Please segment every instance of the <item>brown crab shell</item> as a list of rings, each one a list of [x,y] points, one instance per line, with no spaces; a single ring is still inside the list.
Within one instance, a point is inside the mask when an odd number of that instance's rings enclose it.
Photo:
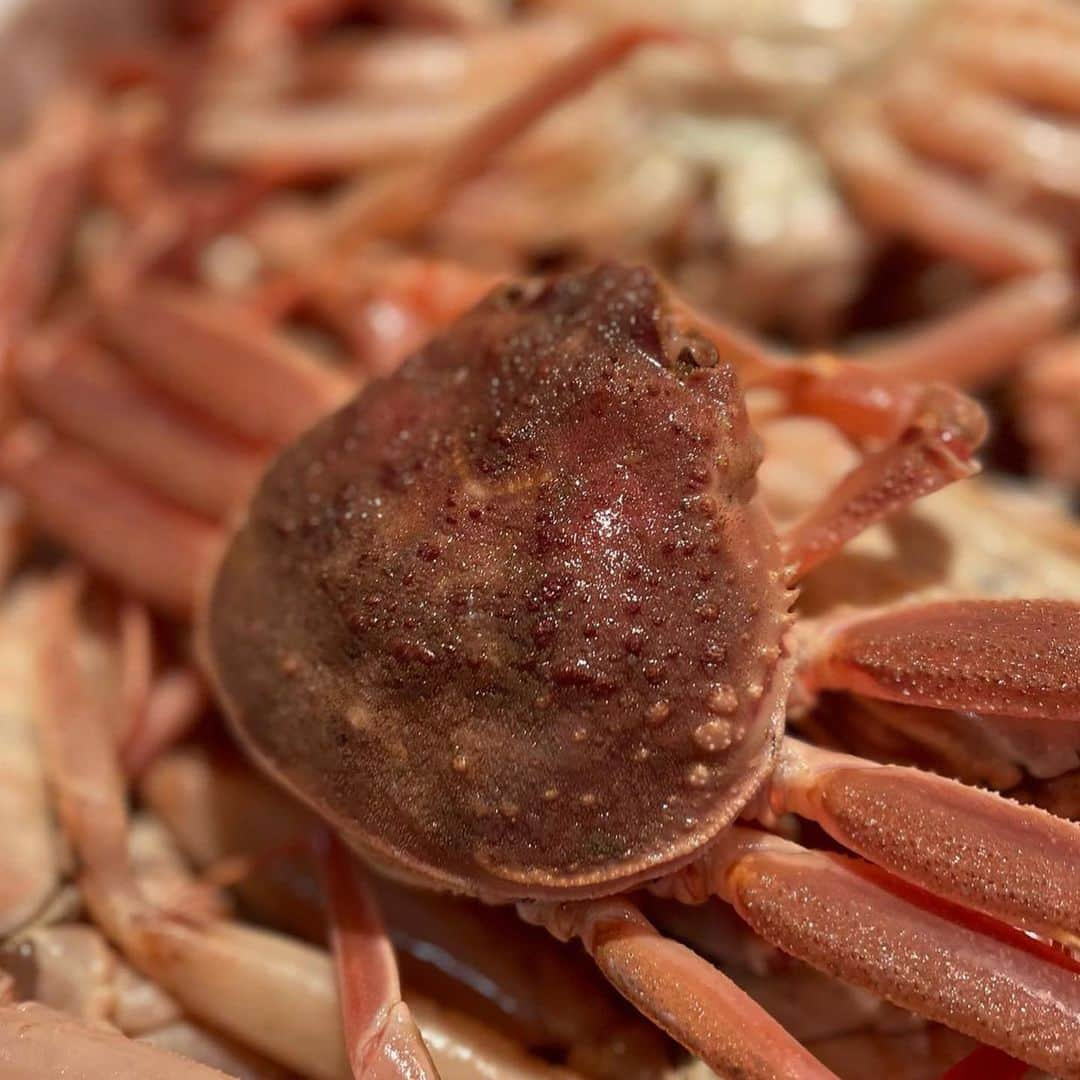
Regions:
[[[791,668],[783,641],[791,600],[774,531],[753,496],[759,452],[733,371],[702,338],[677,324],[654,277],[644,269],[607,266],[542,285],[499,289],[385,380],[373,384],[285,451],[266,475],[218,573],[204,630],[209,663],[234,725],[258,759],[338,828],[362,855],[405,878],[498,900],[608,893],[657,875],[691,858],[740,812],[770,770],[782,729]]]

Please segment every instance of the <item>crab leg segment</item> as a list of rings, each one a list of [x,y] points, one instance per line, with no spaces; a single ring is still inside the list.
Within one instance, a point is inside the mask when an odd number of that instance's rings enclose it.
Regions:
[[[800,671],[801,684],[812,693],[822,689],[847,691],[873,698],[935,708],[946,708],[996,716],[1080,722],[1080,605],[1062,600],[953,600],[907,606],[868,615],[844,616],[809,629],[808,656]]]
[[[356,391],[352,381],[330,369],[239,308],[211,302],[198,294],[178,287],[146,286],[103,300],[102,310],[110,336],[142,374],[181,400],[206,413],[240,436],[271,446],[286,444]]]
[[[60,1076],[75,1080],[92,1080],[104,1076],[114,1080],[144,1080],[147,1076],[161,1080],[227,1080],[227,1074],[162,1049],[130,1040],[104,1026],[91,1025],[37,1003],[29,1002],[0,1008],[0,1060],[6,1080],[45,1080]]]
[[[14,382],[23,398],[62,432],[96,450],[150,488],[197,513],[213,518],[223,517],[239,505],[255,483],[262,467],[262,456],[238,440],[232,439],[200,422],[143,383],[101,349],[88,342],[69,340],[36,340],[21,350],[14,366]]]
[[[794,581],[842,547],[853,536],[918,499],[978,470],[971,456],[985,435],[985,419],[978,407],[963,395],[946,387],[932,386],[920,392],[908,423],[896,440],[880,451],[868,453],[825,499],[783,538],[786,560]]]
[[[885,875],[863,872],[856,861],[807,849],[765,833],[736,826],[724,834],[702,859],[654,885],[654,891],[690,902],[702,902],[709,894],[721,895],[765,940],[820,969],[1061,1076],[1080,1077],[1080,978],[1072,971],[1023,946],[1024,938],[985,934],[927,905],[917,904],[889,886]]]
[[[23,495],[41,525],[94,566],[170,613],[188,617],[196,608],[201,586],[208,581],[226,537],[218,528],[140,488],[100,460],[98,456],[54,435],[39,425],[27,422],[10,433],[0,444],[0,477]]]
[[[496,106],[463,135],[434,166],[425,166],[417,173],[395,177],[389,187],[363,188],[347,197],[335,214],[340,231],[343,252],[374,235],[401,237],[410,233],[430,219],[452,193],[485,170],[505,147],[517,139],[560,104],[582,93],[601,75],[619,65],[644,45],[682,41],[675,32],[651,26],[632,25],[622,27],[586,44],[558,62],[506,102]]]
[[[833,1076],[746,994],[696,953],[658,933],[633,904],[621,898],[563,904],[528,902],[517,905],[524,920],[544,926],[563,941],[577,936],[613,985],[644,1014],[721,1074],[752,1078],[828,1078]]]
[[[817,822],[840,843],[896,875],[953,901],[1050,935],[1080,935],[1080,827],[1040,810],[917,769],[875,764],[845,754],[828,751],[788,738],[784,743],[778,767],[769,784],[770,809],[777,813],[792,812]]]
[[[25,179],[25,195],[17,212],[8,212],[12,224],[0,253],[0,356],[4,354],[39,311],[54,286],[80,207],[97,142],[96,118],[77,97],[61,97],[45,110],[35,142],[30,149],[32,159]]]
[[[1075,307],[1075,291],[1068,275],[1053,270],[1003,283],[955,313],[901,334],[898,338],[859,350],[854,359],[872,365],[873,373],[899,381],[920,382],[944,382],[964,389],[986,384],[1025,358],[1029,349],[1064,329]]]
[[[986,277],[1005,277],[1064,265],[1066,253],[1054,233],[1035,222],[1015,217],[974,188],[916,160],[893,138],[879,117],[869,110],[841,109],[821,124],[820,141],[826,156],[863,216],[871,223],[890,232],[914,238],[929,249],[959,260]]]
[[[354,1076],[380,1080],[426,1080],[433,1080],[439,1076],[407,1006],[402,999],[394,953],[382,927],[375,902],[355,860],[336,837],[327,833],[323,857],[324,884],[329,912],[332,949],[335,956],[348,1053]]]

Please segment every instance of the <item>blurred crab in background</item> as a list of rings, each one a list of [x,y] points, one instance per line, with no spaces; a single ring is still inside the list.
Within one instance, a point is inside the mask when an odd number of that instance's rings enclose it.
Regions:
[[[86,1074],[207,1076],[202,1068],[47,1011],[55,1008],[241,1076],[394,1074],[394,1058],[445,1076],[658,1076],[696,1070],[652,1024],[626,1007],[586,958],[505,909],[381,880],[325,838],[313,872],[314,815],[226,751],[183,625],[194,614],[208,628],[217,680],[248,743],[382,869],[418,868],[405,796],[394,813],[357,813],[343,763],[402,770],[378,789],[457,791],[475,769],[466,745],[417,771],[393,744],[375,753],[360,712],[342,732],[335,690],[317,698],[318,725],[269,718],[309,680],[307,652],[338,616],[417,693],[431,691],[424,655],[440,625],[379,643],[363,610],[316,615],[300,636],[290,619],[355,571],[325,563],[314,592],[298,585],[322,542],[305,508],[393,499],[386,526],[404,545],[375,543],[368,562],[390,574],[418,542],[418,584],[363,589],[387,608],[452,579],[430,534],[454,543],[462,508],[440,505],[447,468],[529,520],[529,492],[548,483],[521,440],[544,415],[472,385],[522,338],[550,346],[564,324],[577,330],[553,355],[570,400],[589,385],[595,355],[673,399],[703,446],[725,433],[721,519],[749,633],[708,717],[656,700],[643,729],[672,741],[696,715],[687,783],[713,830],[667,860],[666,816],[639,811],[621,828],[539,829],[526,862],[549,843],[640,847],[648,869],[604,872],[568,907],[564,881],[541,894],[441,851],[422,867],[488,899],[527,899],[521,914],[563,936],[580,936],[612,984],[670,1035],[717,1068],[934,1076],[982,1040],[1066,1076],[1075,1071],[1074,831],[1060,820],[931,777],[929,771],[1005,792],[1062,818],[1080,818],[1075,698],[1076,527],[1051,499],[977,478],[928,494],[970,473],[981,421],[958,389],[990,384],[1042,345],[1047,358],[1021,368],[1020,420],[1058,478],[1068,480],[1070,343],[1053,340],[1071,315],[1069,49],[1077,25],[1067,5],[883,5],[853,10],[669,10],[665,27],[628,25],[614,6],[427,1],[365,8],[336,0],[185,4],[171,37],[97,53],[81,85],[55,95],[6,173],[0,324],[5,360],[2,559],[18,572],[6,595],[4,654],[11,666],[5,790],[4,963],[20,1006],[0,1012],[0,1041],[36,1076],[78,1064]],[[681,476],[647,405],[601,439],[599,414],[533,448],[580,482],[586,518],[617,450],[663,463],[639,482],[637,513],[682,522]],[[621,785],[581,791],[571,811],[541,790],[507,795],[504,776],[480,813],[449,797],[425,844],[479,827],[488,846],[544,812],[608,821]],[[569,671],[557,687],[570,750],[534,761],[526,776],[601,765],[582,720],[599,690]],[[209,609],[205,591],[234,525],[253,504],[246,542],[269,523],[290,541],[251,591],[233,554]],[[821,346],[846,327],[888,331],[888,340],[798,359],[732,329],[721,314]],[[680,289],[673,300],[645,272],[610,269],[544,286],[543,273],[614,256],[647,261]],[[435,434],[459,450],[435,453],[422,500],[394,446]],[[878,943],[933,942],[934,968],[865,953],[852,927],[866,923]],[[919,252],[884,301],[878,246],[898,235]],[[535,630],[522,667],[558,647],[534,610],[508,601],[503,621]],[[352,478],[331,492],[342,431],[355,467],[401,479]],[[537,553],[498,549],[488,568],[532,572]],[[760,501],[749,495],[757,458],[741,409],[765,441]],[[504,383],[545,377],[532,353],[506,367]],[[561,535],[586,536],[555,515],[541,530],[558,562]],[[630,756],[635,799],[663,774]],[[86,569],[48,569],[47,535]],[[795,635],[780,638],[795,577],[801,586]],[[788,649],[801,661],[797,692],[781,687]],[[967,1068],[1020,1068],[977,1048]],[[521,647],[506,628],[489,634],[492,654]],[[1034,52],[1052,57],[1037,79],[1019,77]],[[955,991],[966,978],[996,987],[976,999]],[[844,809],[869,792],[882,801],[861,817]],[[449,694],[462,675],[452,664],[436,681]],[[954,111],[919,108],[949,89]],[[339,973],[326,953],[325,895]],[[761,1035],[756,1048],[729,1036],[741,1027]],[[832,908],[807,937],[814,903]],[[713,396],[707,418],[687,386]],[[931,320],[897,334],[895,317]],[[870,860],[838,860],[837,842]],[[288,446],[256,499],[267,463]],[[403,356],[435,340],[395,376]]]

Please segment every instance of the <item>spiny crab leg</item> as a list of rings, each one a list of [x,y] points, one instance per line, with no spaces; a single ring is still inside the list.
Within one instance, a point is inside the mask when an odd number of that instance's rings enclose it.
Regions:
[[[629,900],[619,897],[576,903],[522,902],[517,907],[525,921],[544,926],[563,941],[578,936],[608,980],[644,1014],[721,1074],[761,1079],[778,1077],[823,1080],[834,1076],[733,982],[690,949],[661,935]]]
[[[330,919],[331,944],[336,963],[347,1050],[354,1076],[382,1080],[393,1080],[404,1075],[417,1080],[437,1080],[438,1073],[407,1006],[401,997],[396,961],[362,871],[354,858],[335,835],[326,833],[321,852],[325,892]]]
[[[847,848],[904,879],[941,896],[1043,934],[1075,940],[1080,936],[1080,827],[1041,810],[913,768],[877,764],[849,755],[821,749],[786,737],[776,770],[767,785],[766,804],[772,814],[791,812],[816,822]]]
[[[711,895],[723,896],[759,934],[782,950],[836,976],[1057,1074],[1080,1075],[1080,984],[1074,964],[1056,960],[1002,923],[997,934],[973,927],[950,905],[917,902],[884,874],[854,860],[807,849],[767,833],[736,826],[722,835],[697,861],[651,886],[659,894],[698,904]],[[977,993],[957,992],[960,986],[979,988]]]
[[[934,708],[949,708],[1002,717],[1041,718],[1065,722],[1080,722],[1080,606],[1071,601],[972,599],[905,605],[867,613],[841,615],[816,623],[804,622],[798,631],[804,654],[799,680],[811,694],[824,689],[844,690],[879,699]]]
[[[916,393],[906,423],[894,440],[881,450],[869,452],[816,507],[783,536],[782,543],[792,580],[797,580],[863,530],[928,494],[979,471],[972,455],[985,436],[986,422],[981,410],[962,394],[945,386],[931,386]],[[898,393],[908,397],[907,387]]]

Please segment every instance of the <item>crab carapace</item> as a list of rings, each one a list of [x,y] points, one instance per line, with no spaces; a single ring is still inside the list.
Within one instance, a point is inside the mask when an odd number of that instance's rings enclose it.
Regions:
[[[608,266],[534,287],[504,286],[401,367],[322,422],[280,456],[264,479],[218,575],[208,622],[211,668],[238,729],[257,755],[377,863],[440,886],[501,899],[616,891],[681,864],[733,820],[770,770],[782,731],[790,669],[783,642],[791,598],[775,533],[754,497],[759,451],[732,367],[672,312],[648,270]]]

